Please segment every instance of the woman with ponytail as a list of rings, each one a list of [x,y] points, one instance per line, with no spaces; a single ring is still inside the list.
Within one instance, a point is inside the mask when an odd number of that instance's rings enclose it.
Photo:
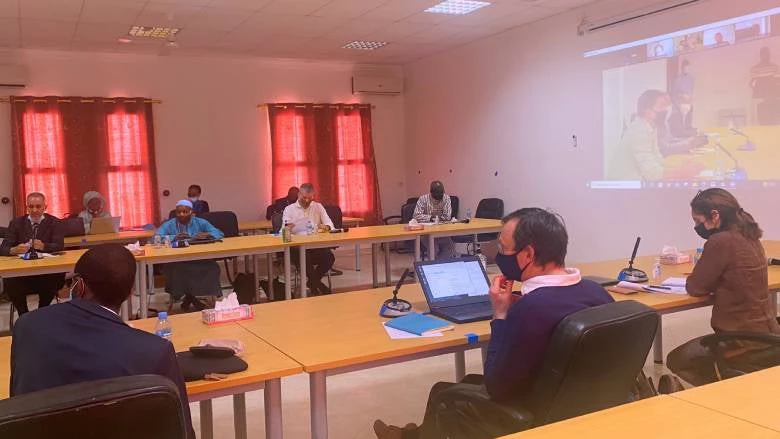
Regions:
[[[725,189],[711,188],[698,193],[691,202],[692,216],[695,225],[694,229],[706,242],[700,260],[687,280],[686,289],[691,296],[713,295],[714,302],[711,324],[715,331],[744,331],[780,334],[780,327],[776,320],[776,311],[773,307],[768,286],[767,259],[760,241],[763,232],[752,216],[741,207],[735,197]]]
[[[754,218],[740,206],[735,197],[727,191],[719,188],[713,188],[699,192],[691,202],[692,216],[697,234],[706,240],[701,258],[686,281],[687,292],[693,296],[712,296],[713,302],[711,325],[714,331],[722,335],[726,332],[744,332],[756,334],[780,334],[780,329],[768,287],[768,273],[767,260],[760,239],[763,233]],[[726,359],[726,364],[717,362],[714,354],[700,336],[672,350],[667,357],[667,365],[674,373],[695,386],[706,384],[735,375],[780,365],[780,347],[748,340],[754,339],[737,339],[718,343],[718,349]],[[681,384],[671,375],[663,375],[659,381],[659,393],[669,393],[681,389]]]

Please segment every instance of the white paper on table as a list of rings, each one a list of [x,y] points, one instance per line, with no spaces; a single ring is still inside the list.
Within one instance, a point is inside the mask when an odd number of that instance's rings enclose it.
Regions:
[[[682,277],[670,277],[665,280],[664,280],[662,284],[663,286],[678,287],[682,287],[684,288],[686,284],[686,278]]]
[[[293,227],[292,228],[291,233],[297,235],[306,234],[315,229],[313,222],[309,218],[303,217],[297,220],[292,222]]]
[[[54,255],[49,253],[39,252],[37,252],[39,258],[49,258],[58,257],[58,255]],[[22,259],[24,259],[25,255],[25,253],[21,253],[23,254],[19,254],[19,258]]]
[[[427,334],[422,336],[411,333],[393,328],[389,327],[382,323],[382,324],[388,335],[392,339],[404,339],[423,338],[440,337],[444,335],[440,332],[436,332]]]
[[[648,285],[639,284],[625,281],[621,281],[616,285],[619,287],[641,292],[646,292],[668,294],[687,295],[687,292],[684,286],[682,287],[672,286],[668,286],[669,289],[661,288],[654,288]]]

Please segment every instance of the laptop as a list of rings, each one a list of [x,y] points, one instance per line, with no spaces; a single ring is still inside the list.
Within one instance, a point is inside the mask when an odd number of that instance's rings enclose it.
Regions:
[[[89,234],[97,234],[118,233],[120,228],[121,217],[105,217],[103,218],[93,218],[90,224],[90,229]]]
[[[456,323],[465,323],[492,319],[493,312],[489,297],[489,280],[483,266],[476,256],[470,256],[456,259],[415,262],[415,269],[427,301],[431,314]]]

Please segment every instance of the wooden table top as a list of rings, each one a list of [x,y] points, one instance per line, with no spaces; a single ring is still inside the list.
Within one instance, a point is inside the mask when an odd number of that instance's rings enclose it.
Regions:
[[[737,438],[744,439],[777,438],[779,434],[772,430],[665,395],[651,398],[566,420],[506,436],[501,439],[541,439],[594,438],[603,439],[684,438],[688,439]]]
[[[62,255],[34,260],[24,260],[16,256],[0,256],[0,276],[7,276],[5,277],[25,275],[29,273],[39,274],[43,274],[65,272],[72,270],[78,260],[86,251],[86,249],[65,251]]]
[[[216,242],[205,244],[193,245],[181,248],[169,248],[163,247],[155,248],[151,245],[144,246],[144,255],[136,256],[137,260],[154,263],[216,258],[246,254],[255,254],[282,251],[290,244],[283,243],[281,237],[266,234],[262,235],[256,235],[225,238],[220,242]]]
[[[260,219],[260,220],[239,221],[239,231],[244,232],[256,230],[268,230],[272,229],[272,224],[271,220]],[[345,227],[353,227],[358,226],[365,221],[363,218],[351,217],[343,217],[342,222]]]
[[[241,357],[249,366],[247,370],[229,375],[226,379],[219,381],[209,381],[201,380],[187,383],[187,390],[189,395],[194,395],[258,383],[262,381],[298,374],[303,371],[301,365],[240,326],[234,323],[229,323],[209,326],[203,323],[200,318],[200,313],[189,313],[169,317],[173,330],[173,342],[176,352],[185,351],[204,339],[231,339],[240,340],[244,346],[244,351]],[[130,322],[133,327],[152,333],[157,322],[156,317]]]
[[[780,432],[780,417],[777,412],[780,401],[780,366],[738,377],[674,393],[669,396],[679,399],[765,427]]]
[[[154,234],[153,230],[138,230],[134,231],[121,231],[117,233],[91,234],[80,236],[72,236],[64,238],[64,243],[66,248],[76,247],[84,245],[92,245],[115,242],[120,243],[128,243],[138,241],[144,241],[151,238]]]

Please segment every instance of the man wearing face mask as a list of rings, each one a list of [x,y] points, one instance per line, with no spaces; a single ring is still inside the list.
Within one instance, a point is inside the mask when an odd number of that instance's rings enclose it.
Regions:
[[[51,253],[64,250],[64,230],[57,218],[45,213],[47,207],[45,196],[37,191],[28,195],[26,200],[27,214],[13,219],[9,225],[7,235],[0,246],[0,256],[16,256],[26,253],[32,249],[39,252]],[[57,291],[64,285],[65,274],[61,273],[43,275],[3,278],[4,289],[10,297],[17,311],[20,316],[28,311],[26,295],[37,292],[39,296],[38,308],[49,306]]]
[[[84,194],[83,199],[84,210],[77,215],[84,221],[84,225],[85,233],[89,233],[92,220],[96,218],[103,218],[110,217],[110,213],[105,210],[105,199],[98,191],[89,191]]]
[[[193,212],[197,215],[204,213],[210,212],[209,204],[204,200],[200,199],[202,192],[201,186],[194,184],[189,186],[188,191],[188,199],[193,205]]]
[[[181,307],[186,311],[193,305],[197,310],[205,309],[205,305],[195,297],[200,296],[221,296],[220,275],[220,268],[214,260],[199,260],[164,264],[162,270],[166,278],[165,291],[172,295],[173,299],[177,300],[183,296]],[[156,235],[174,240],[201,239],[222,239],[225,234],[206,220],[193,215],[193,204],[188,200],[181,200],[176,203],[175,217],[163,223],[156,231]]]
[[[433,181],[430,185],[430,192],[419,197],[412,217],[417,221],[423,223],[439,221],[444,222],[452,220],[452,208],[450,196],[445,193],[444,184],[440,181]],[[446,259],[455,257],[455,252],[454,241],[448,237],[436,238],[434,242],[436,259]]]
[[[491,324],[491,337],[484,365],[484,384],[491,399],[498,401],[515,401],[528,391],[543,361],[549,343],[557,324],[568,315],[587,308],[613,302],[612,297],[598,284],[581,278],[579,270],[565,267],[568,236],[560,216],[539,208],[525,208],[514,212],[504,218],[499,240],[500,250],[495,260],[504,275],[495,278],[490,289],[490,297],[495,316]],[[424,439],[438,438],[435,423],[436,395],[453,384],[451,383],[437,383],[431,390],[423,424],[418,427],[411,423],[402,428],[386,425],[381,421],[375,421],[374,429],[378,438]],[[514,281],[522,281],[521,296],[513,293]],[[469,375],[467,382],[478,385],[479,377]]]
[[[668,113],[669,99],[665,92],[658,90],[647,90],[639,98],[637,104],[637,111],[633,119],[626,129],[608,167],[607,178],[615,180],[638,180],[655,181],[663,179],[664,175],[663,157],[659,148],[659,127],[665,128],[665,118]]]

